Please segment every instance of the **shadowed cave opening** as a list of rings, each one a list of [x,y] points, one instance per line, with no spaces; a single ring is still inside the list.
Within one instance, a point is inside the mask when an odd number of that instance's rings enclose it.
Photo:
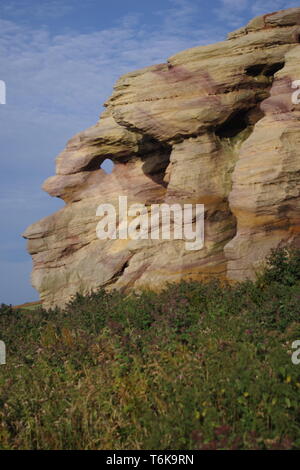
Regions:
[[[138,152],[134,155],[130,155],[119,158],[117,163],[125,164],[131,160],[137,159],[143,161],[142,169],[143,173],[154,182],[166,188],[168,184],[165,180],[166,170],[170,163],[170,158],[172,150],[172,146],[164,142],[161,142],[154,138],[146,134],[145,133],[142,140],[139,144]]]
[[[152,153],[140,156],[141,160],[144,162],[142,168],[144,174],[156,183],[166,188],[168,184],[165,180],[166,170],[170,162],[170,158],[172,147],[165,145],[161,145]]]
[[[284,62],[279,62],[277,63],[276,63],[267,67],[265,71],[263,73],[265,76],[272,77],[275,73],[283,68],[285,64]]]
[[[259,100],[256,104],[244,109],[235,111],[227,118],[225,122],[218,126],[215,130],[216,135],[221,138],[232,138],[236,136],[241,132],[248,128],[250,128],[264,116],[263,112],[260,109],[259,104],[261,100]],[[285,63],[284,60],[273,64],[257,64],[249,66],[244,70],[246,74],[253,77],[264,76],[268,78],[267,82],[265,85],[266,91],[270,89],[275,73],[284,67]]]
[[[248,117],[249,110],[247,109],[245,110],[240,110],[231,114],[227,120],[216,128],[215,133],[218,137],[223,138],[230,138],[234,137],[242,131],[247,128],[249,124]]]
[[[262,64],[257,64],[249,66],[245,69],[245,73],[250,76],[256,77],[260,75],[263,75],[267,77],[271,77],[278,71],[284,67],[284,62],[282,61],[269,65],[264,63]]]

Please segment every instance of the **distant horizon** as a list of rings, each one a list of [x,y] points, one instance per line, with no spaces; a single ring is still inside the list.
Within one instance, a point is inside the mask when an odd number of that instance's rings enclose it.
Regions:
[[[45,179],[55,174],[55,159],[73,135],[96,123],[104,103],[111,94],[116,79],[123,74],[146,66],[164,62],[172,55],[188,48],[223,41],[228,33],[244,25],[255,16],[283,9],[300,6],[294,1],[230,0],[167,0],[148,2],[112,0],[108,3],[95,0],[86,0],[83,4],[77,0],[7,0],[0,8],[0,80],[6,84],[6,104],[0,104],[0,137],[2,146],[0,200],[2,226],[0,242],[0,262],[1,272],[0,303],[16,305],[38,301],[39,295],[30,285],[31,260],[21,235],[29,225],[49,215],[65,205],[63,201],[51,197],[42,191],[41,186]]]

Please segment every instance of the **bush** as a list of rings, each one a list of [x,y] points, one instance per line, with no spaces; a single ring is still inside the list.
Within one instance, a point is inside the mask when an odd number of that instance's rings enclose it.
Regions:
[[[266,283],[275,282],[284,285],[293,285],[300,280],[300,250],[289,248],[280,248],[271,250],[271,253],[267,259],[267,263],[265,271],[262,277],[262,282]]]
[[[300,366],[293,365],[291,359],[291,343],[300,338],[299,309],[300,288],[299,275],[299,254],[284,256],[280,253],[272,253],[263,284],[249,281],[234,285],[221,285],[217,280],[208,283],[186,282],[168,286],[160,293],[146,291],[139,295],[132,293],[128,297],[118,292],[108,293],[102,290],[85,297],[77,295],[64,310],[13,310],[5,306],[0,309],[0,324],[1,338],[7,345],[7,364],[0,367],[0,449],[162,449],[300,449],[299,415]]]

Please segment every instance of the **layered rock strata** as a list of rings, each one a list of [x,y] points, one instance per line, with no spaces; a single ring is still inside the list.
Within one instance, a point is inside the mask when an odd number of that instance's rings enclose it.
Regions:
[[[130,73],[120,78],[97,124],[72,138],[57,159],[56,174],[43,184],[48,194],[65,200],[65,207],[56,213],[30,226],[24,233],[33,262],[32,284],[39,292],[45,307],[62,306],[77,292],[86,293],[101,286],[127,290],[147,287],[158,289],[168,282],[177,282],[183,279],[201,280],[213,277],[235,281],[253,277],[260,264],[272,248],[282,245],[300,245],[300,184],[300,105],[295,97],[294,81],[300,79],[300,7],[254,18],[247,26],[231,33],[226,41],[181,52],[164,63]],[[114,205],[118,214],[118,200],[120,195],[128,197],[128,204],[141,203],[148,207],[153,204],[205,204],[205,241],[203,249],[191,251],[186,249],[184,240],[133,240],[129,239],[99,240],[96,234],[97,219],[96,211],[99,204],[109,203]],[[111,174],[107,174],[99,167],[107,157],[116,164]]]

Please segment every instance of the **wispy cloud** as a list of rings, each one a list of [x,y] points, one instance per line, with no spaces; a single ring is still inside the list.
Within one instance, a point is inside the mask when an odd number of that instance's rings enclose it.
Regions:
[[[246,15],[252,17],[280,10],[299,6],[299,2],[295,1],[277,0],[257,0],[253,1],[249,0],[220,0],[218,8],[214,9],[217,19],[233,27],[239,27]]]
[[[38,157],[41,168],[41,177],[44,177],[42,169],[47,167],[46,158],[37,155],[37,148],[43,149],[49,137],[56,135],[57,150],[76,132],[94,123],[101,110],[101,106],[111,93],[114,81],[122,74],[147,65],[164,61],[171,55],[186,48],[222,39],[222,32],[212,27],[195,19],[196,13],[201,11],[189,0],[173,0],[170,4],[170,8],[161,15],[161,22],[154,31],[137,14],[127,15],[109,28],[86,33],[70,32],[53,36],[46,28],[34,28],[9,20],[0,20],[0,50],[1,78],[7,84],[7,104],[5,108],[0,109],[0,116],[4,121],[0,129],[0,138],[3,143],[12,133],[21,140],[30,134],[34,145],[32,152],[22,153],[19,158],[25,158],[28,166],[37,164]],[[55,147],[49,142],[48,148],[54,151]],[[193,26],[196,20],[197,28]]]
[[[134,68],[142,67],[152,63],[164,61],[172,54],[187,47],[220,39],[220,35],[209,26],[190,29],[194,9],[191,2],[176,0],[177,7],[182,4],[182,8],[171,9],[156,31],[151,31],[148,26],[133,16],[123,18],[117,26],[86,34],[70,33],[52,36],[44,29],[32,29],[7,20],[0,20],[1,37],[0,42],[0,55],[2,74],[7,84],[11,104],[26,105],[30,99],[31,108],[38,107],[50,112],[69,114],[75,111],[82,113],[90,112],[90,106],[96,103],[99,110],[99,100],[105,101],[117,76]]]
[[[241,26],[246,11],[249,5],[248,0],[220,0],[218,7],[213,10],[218,20],[225,23],[231,27],[237,27]]]
[[[44,18],[58,18],[62,17],[67,13],[73,10],[76,6],[78,0],[65,0],[64,2],[57,0],[52,0],[51,2],[26,0],[9,0],[11,1],[1,3],[0,8],[0,14],[9,16],[19,18],[26,16],[35,17],[39,19]]]
[[[274,11],[291,8],[295,7],[299,7],[299,1],[269,0],[263,1],[257,0],[255,0],[251,6],[251,10],[253,14],[253,15],[257,15],[266,14]]]

